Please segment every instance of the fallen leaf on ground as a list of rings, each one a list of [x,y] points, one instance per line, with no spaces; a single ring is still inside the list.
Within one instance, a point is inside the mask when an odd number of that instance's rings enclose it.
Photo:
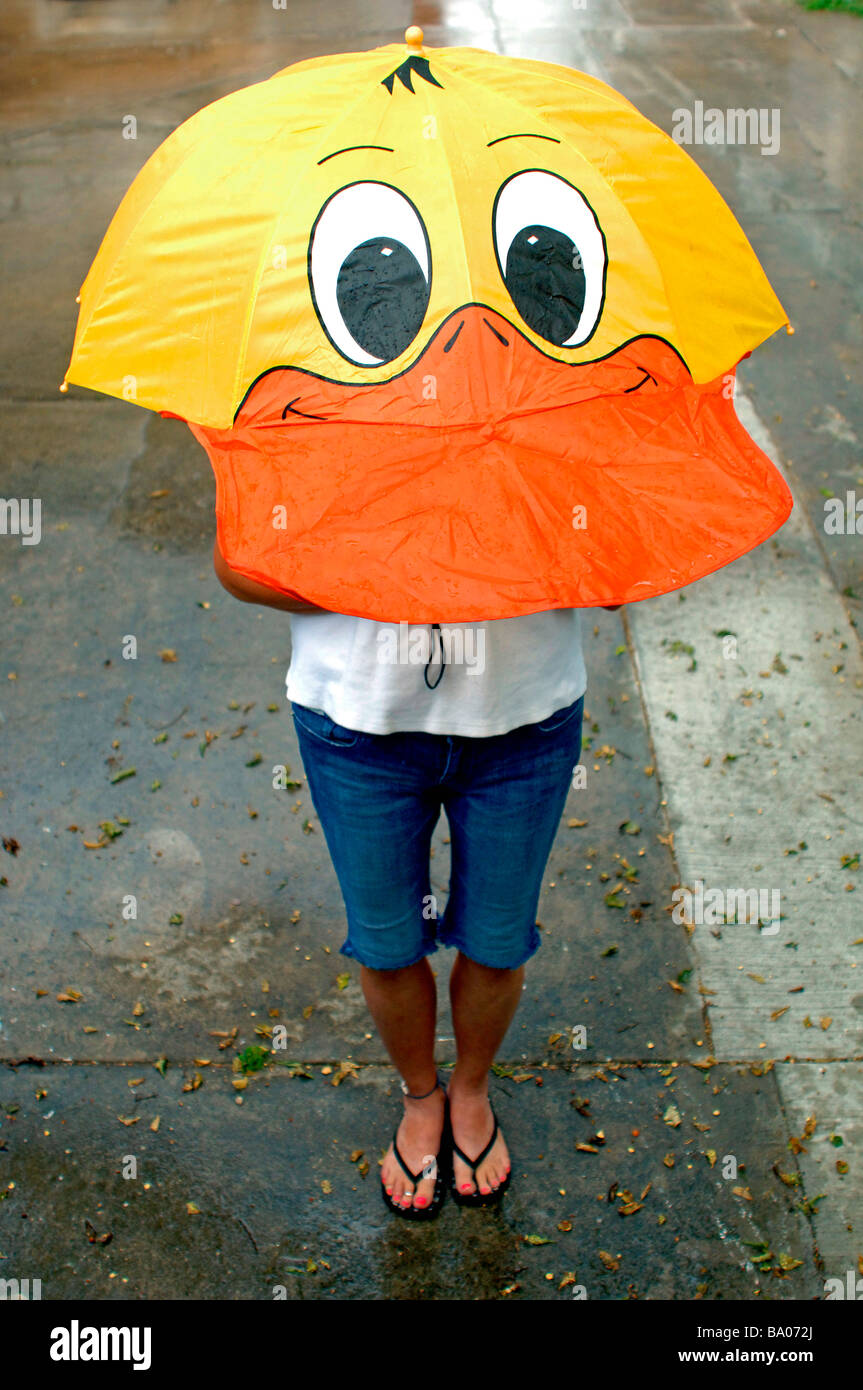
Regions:
[[[113,1238],[113,1234],[110,1232],[98,1234],[96,1229],[90,1221],[85,1219],[84,1225],[88,1240],[90,1244],[107,1245]]]
[[[793,1258],[790,1254],[780,1253],[778,1257],[778,1265],[781,1270],[786,1272],[801,1266],[803,1262],[801,1260]]]

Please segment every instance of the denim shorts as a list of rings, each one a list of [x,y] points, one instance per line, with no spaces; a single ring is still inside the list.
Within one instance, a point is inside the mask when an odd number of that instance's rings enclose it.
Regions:
[[[445,945],[456,948],[480,965],[514,970],[532,956],[541,945],[536,916],[544,871],[559,825],[574,770],[580,758],[584,696],[542,720],[489,738],[435,734],[422,731],[378,734],[348,729],[321,712],[293,702],[292,715],[313,804],[323,830],[345,904],[349,932],[340,952],[374,970],[406,968]],[[446,813],[451,839],[451,867],[448,900],[440,913],[430,885],[430,847],[442,807]]]

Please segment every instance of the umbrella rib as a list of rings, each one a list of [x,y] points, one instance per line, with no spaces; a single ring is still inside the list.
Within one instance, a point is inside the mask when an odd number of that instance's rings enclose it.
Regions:
[[[474,299],[471,271],[468,259],[463,227],[449,159],[444,145],[444,163],[447,177],[449,182],[452,204],[456,209],[458,214],[456,219],[457,223],[466,278],[469,294],[469,301]]]

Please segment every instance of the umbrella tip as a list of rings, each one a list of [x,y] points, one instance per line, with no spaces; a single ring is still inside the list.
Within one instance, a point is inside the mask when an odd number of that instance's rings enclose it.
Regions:
[[[788,335],[792,335],[796,332],[794,328],[789,322],[786,326],[786,332]]]
[[[412,25],[405,30],[405,42],[410,47],[418,49],[422,47],[424,38],[423,30],[418,26]]]
[[[68,387],[68,383],[64,379],[59,388],[60,393],[67,393],[69,388]]]

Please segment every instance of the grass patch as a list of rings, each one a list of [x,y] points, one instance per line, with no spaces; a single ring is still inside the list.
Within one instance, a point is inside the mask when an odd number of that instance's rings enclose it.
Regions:
[[[863,3],[859,0],[797,0],[803,7],[809,10],[833,10],[863,17]]]

